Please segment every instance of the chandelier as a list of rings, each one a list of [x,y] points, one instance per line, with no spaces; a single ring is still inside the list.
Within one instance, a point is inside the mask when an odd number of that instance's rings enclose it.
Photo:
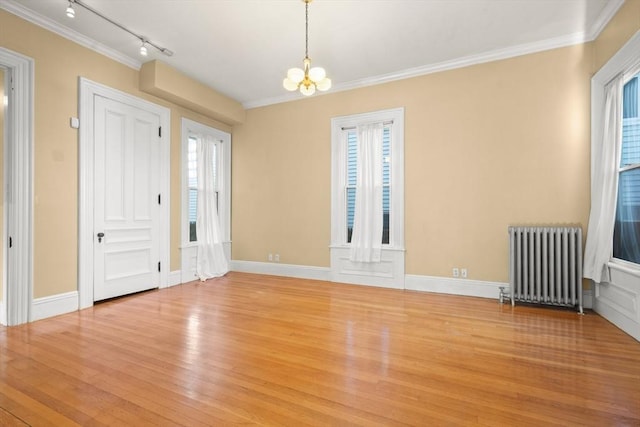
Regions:
[[[331,80],[327,78],[325,70],[321,67],[315,67],[311,68],[311,61],[308,54],[308,11],[309,3],[313,0],[302,0],[305,4],[305,57],[303,61],[303,69],[297,68],[290,68],[287,73],[287,77],[283,81],[283,85],[286,90],[291,91],[299,90],[304,95],[309,96],[314,94],[316,90],[325,91],[331,89]]]

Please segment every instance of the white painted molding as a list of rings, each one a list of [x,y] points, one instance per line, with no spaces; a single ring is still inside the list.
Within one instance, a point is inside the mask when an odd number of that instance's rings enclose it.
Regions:
[[[625,0],[611,0],[604,8],[594,23],[592,27],[584,31],[559,37],[481,53],[438,63],[421,66],[382,75],[337,84],[332,87],[331,91],[315,94],[318,96],[370,86],[452,70],[471,66],[555,49],[593,41],[601,32],[623,4]],[[287,93],[282,95],[243,103],[244,109],[251,109],[286,102],[305,99],[297,93]]]
[[[77,311],[79,306],[79,298],[77,290],[70,292],[34,299],[32,309],[31,321],[35,321],[59,315]]]
[[[336,247],[332,246],[330,249],[331,265],[331,273],[330,280],[334,282],[399,289],[405,289],[405,252],[401,249],[387,249],[383,248],[381,252],[381,261],[377,263],[355,263],[350,261],[350,247]]]
[[[588,309],[593,309],[594,305],[594,299],[593,290],[591,289],[583,289],[583,308]]]
[[[328,281],[330,280],[330,269],[325,267],[318,267],[275,263],[233,260],[229,263],[232,271],[279,276]]]
[[[611,283],[595,283],[594,310],[608,320],[639,341],[640,341],[640,282],[634,272],[629,271],[621,268],[617,265],[612,265],[610,270],[611,276]]]
[[[405,289],[455,295],[479,297],[496,299],[497,302],[499,298],[500,287],[509,288],[509,284],[500,282],[492,282],[464,279],[458,279],[443,277],[412,275],[407,274],[405,281]]]
[[[596,20],[593,24],[591,28],[586,33],[588,38],[584,41],[592,41],[596,39],[604,29],[609,22],[615,15],[623,4],[624,4],[625,0],[610,0],[605,6]]]
[[[6,173],[9,168],[5,168],[5,182],[9,181],[11,187],[6,188],[13,197],[12,203],[6,203],[3,222],[8,225],[2,244],[7,247],[7,236],[11,236],[14,244],[7,257],[6,282],[4,289],[5,313],[8,325],[16,325],[28,322],[30,317],[29,311],[32,304],[33,272],[33,160],[34,131],[33,127],[34,95],[34,60],[0,46],[0,65],[7,68],[13,80],[13,89],[6,92],[10,98],[11,114],[6,123],[9,130],[5,152],[5,164],[11,164],[12,177],[8,181]],[[12,149],[7,150],[10,144]]]
[[[78,220],[79,224],[78,243],[78,274],[79,308],[86,308],[92,306],[94,301],[93,284],[94,224],[93,220],[94,186],[94,140],[93,136],[94,126],[94,97],[98,95],[150,111],[159,116],[162,129],[160,155],[159,181],[163,202],[160,209],[159,228],[159,256],[161,264],[167,267],[160,270],[159,288],[164,288],[168,286],[170,258],[170,185],[169,178],[171,121],[169,109],[110,87],[79,77],[79,102],[78,106],[80,122],[79,139],[79,194],[78,199],[79,211]]]
[[[116,61],[134,69],[139,70],[142,64],[140,61],[128,56],[93,39],[79,33],[47,17],[37,13],[29,9],[14,1],[0,0],[0,9],[3,9],[25,20],[52,32]]]
[[[170,287],[178,285],[182,283],[181,276],[181,270],[177,270],[176,271],[172,271],[169,273],[168,282],[168,286],[166,287]]]
[[[7,314],[5,310],[6,308],[3,301],[0,301],[0,325],[6,326],[7,324]]]

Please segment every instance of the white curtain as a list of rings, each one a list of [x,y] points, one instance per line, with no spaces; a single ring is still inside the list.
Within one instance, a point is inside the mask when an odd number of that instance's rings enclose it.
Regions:
[[[229,271],[228,262],[224,253],[221,229],[218,216],[214,177],[213,162],[215,146],[215,141],[212,136],[206,136],[204,140],[198,137],[197,150],[197,213],[196,222],[197,244],[197,253],[196,272],[201,281],[222,276]]]
[[[598,283],[610,281],[608,262],[612,255],[613,235],[615,223],[617,193],[618,189],[618,177],[622,140],[622,112],[623,76],[619,75],[610,82],[605,88],[605,100],[603,136],[601,141],[597,141],[592,150],[591,185],[591,207],[584,258],[584,277],[589,278]]]
[[[351,241],[350,258],[351,262],[380,262],[383,220],[382,215],[382,195],[383,189],[382,156],[383,123],[367,124],[357,127],[358,138],[357,147],[358,151],[357,158],[357,174],[353,232]]]

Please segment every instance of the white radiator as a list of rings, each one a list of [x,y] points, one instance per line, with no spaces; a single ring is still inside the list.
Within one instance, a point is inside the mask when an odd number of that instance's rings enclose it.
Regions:
[[[580,227],[520,227],[510,226],[509,231],[510,250],[509,255],[509,268],[510,296],[513,305],[518,302],[571,307],[575,307],[583,314],[582,271],[582,231]]]

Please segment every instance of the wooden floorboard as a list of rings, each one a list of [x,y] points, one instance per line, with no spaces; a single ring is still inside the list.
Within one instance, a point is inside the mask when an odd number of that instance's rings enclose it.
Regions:
[[[326,282],[229,272],[226,277],[201,283],[196,282],[108,301],[85,310],[16,327],[0,328],[0,426],[190,426],[235,425],[319,426],[374,425],[593,426],[640,425],[640,343],[592,312],[583,316],[571,311],[535,307],[502,305],[493,300],[338,284]]]

